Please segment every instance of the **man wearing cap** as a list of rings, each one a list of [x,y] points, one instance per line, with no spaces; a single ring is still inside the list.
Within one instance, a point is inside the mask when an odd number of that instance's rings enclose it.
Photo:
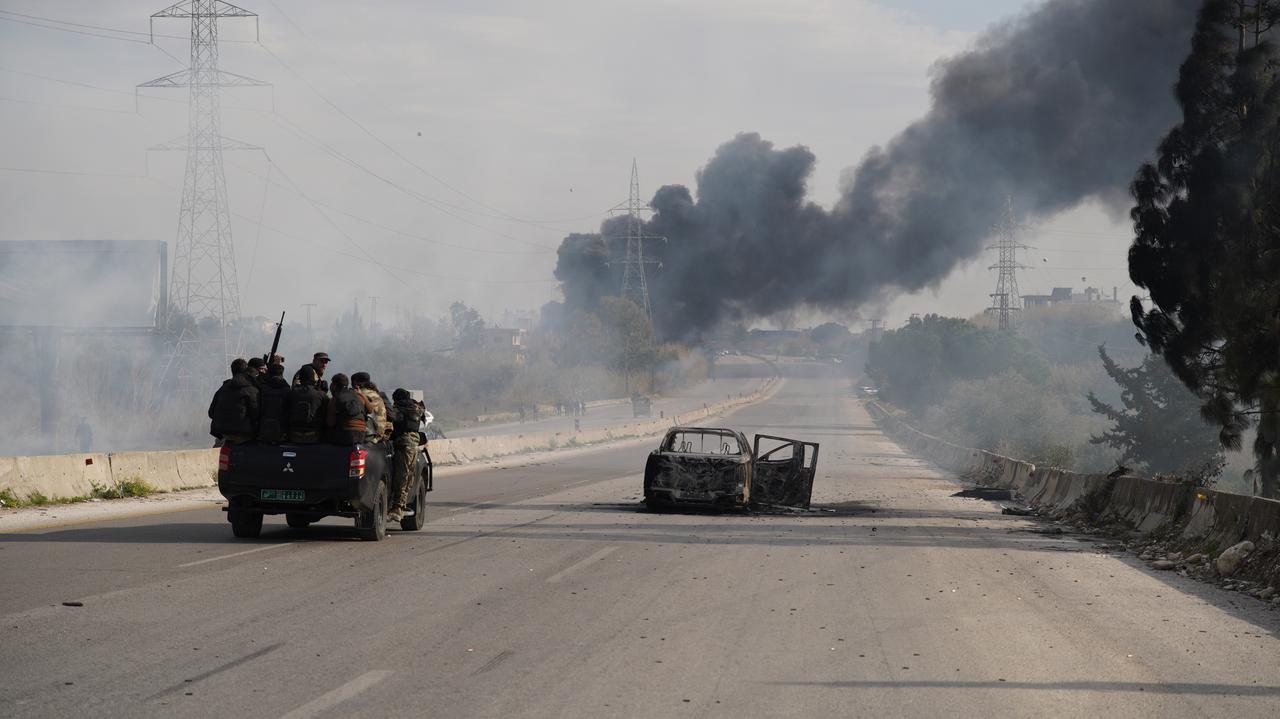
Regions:
[[[254,384],[260,388],[263,382],[266,378],[267,362],[261,357],[256,356],[249,359],[247,363],[249,370],[249,377],[253,380]]]
[[[313,355],[313,361],[308,365],[314,369],[316,382],[318,386],[323,378],[325,369],[330,361],[330,357],[324,352],[318,352]],[[301,368],[293,377],[291,382],[292,386],[299,386],[301,383]]]

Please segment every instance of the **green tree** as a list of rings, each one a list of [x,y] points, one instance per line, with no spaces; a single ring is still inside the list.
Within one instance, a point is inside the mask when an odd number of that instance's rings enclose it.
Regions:
[[[1239,449],[1245,429],[1256,421],[1258,430],[1253,449],[1264,497],[1276,497],[1280,462],[1277,452],[1280,433],[1280,206],[1280,86],[1277,82],[1278,54],[1267,36],[1277,3],[1236,0],[1208,0],[1202,8],[1188,58],[1181,70],[1176,92],[1184,118],[1161,142],[1157,161],[1142,167],[1133,183],[1135,240],[1129,253],[1130,278],[1149,292],[1149,305],[1135,296],[1130,305],[1140,339],[1165,360],[1178,378],[1204,400],[1202,415],[1218,424],[1221,444]]]
[[[474,349],[480,346],[483,340],[483,335],[485,324],[478,311],[459,301],[450,304],[450,320],[459,349]]]
[[[980,379],[1013,370],[1035,383],[1042,382],[1047,375],[1047,363],[1030,348],[1029,344],[1012,333],[980,328],[965,320],[931,315],[913,317],[905,327],[887,332],[868,349],[867,375],[877,384],[886,399],[916,414],[941,401],[954,383],[961,380]]]
[[[602,298],[599,311],[600,319],[612,350],[608,365],[624,375],[624,390],[630,394],[632,388],[631,379],[633,372],[650,372],[658,362],[659,354],[655,341],[652,325],[642,309],[628,299],[616,297]]]
[[[846,326],[833,322],[828,322],[813,328],[810,333],[810,340],[814,343],[830,350],[842,349],[852,339],[852,335]]]
[[[1151,473],[1181,475],[1207,479],[1217,474],[1224,462],[1222,448],[1214,430],[1200,416],[1201,401],[1181,383],[1158,355],[1148,355],[1138,367],[1126,368],[1117,365],[1100,345],[1097,350],[1107,373],[1121,389],[1121,409],[1102,402],[1091,391],[1087,397],[1094,411],[1112,422],[1108,430],[1089,439],[1092,444],[1109,446],[1121,451],[1120,461],[1143,464]]]

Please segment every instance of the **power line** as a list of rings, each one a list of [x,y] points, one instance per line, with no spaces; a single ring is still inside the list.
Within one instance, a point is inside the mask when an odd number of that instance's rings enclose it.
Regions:
[[[60,109],[80,110],[118,114],[131,115],[136,115],[136,112],[124,110],[83,105],[77,105],[7,97],[0,96],[0,101],[41,106],[50,107]]]
[[[565,230],[548,226],[552,222],[562,222],[577,221],[602,217],[607,213],[595,213],[578,218],[551,221],[533,220],[518,217],[483,202],[431,172],[398,150],[374,133],[322,93],[312,83],[302,76],[264,44],[259,42],[260,46],[283,67],[300,80],[318,97],[355,126],[398,158],[432,180],[462,197],[495,214],[492,215],[471,211],[494,219],[502,219],[538,227],[557,232]],[[279,14],[307,40],[312,39],[273,1],[272,5]]]
[[[130,178],[135,179],[152,179],[145,175],[83,171],[73,171],[38,168],[28,168],[4,166],[0,166],[0,171],[40,174],[63,175],[93,177]]]
[[[159,33],[150,33],[90,24],[78,23],[47,17],[28,14],[5,10],[0,10],[0,20],[24,24],[51,30],[61,31],[141,44],[153,44],[149,39],[145,40],[94,33],[87,30],[95,30],[103,32],[149,38],[159,37],[186,41],[191,39],[187,36],[171,35]],[[244,40],[226,39],[222,42],[256,43],[252,40]]]
[[[313,197],[305,197],[292,188],[273,181],[272,184],[331,211],[370,226],[390,233],[444,247],[477,253],[524,256],[535,256],[553,254],[554,250],[507,250],[486,248],[452,243],[389,226],[374,220],[344,210],[329,203],[318,200]],[[237,168],[262,180],[262,176],[242,166],[232,164]]]

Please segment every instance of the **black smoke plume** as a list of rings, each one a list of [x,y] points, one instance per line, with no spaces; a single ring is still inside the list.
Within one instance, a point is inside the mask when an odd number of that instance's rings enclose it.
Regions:
[[[670,240],[645,247],[663,266],[650,271],[655,325],[666,338],[693,337],[723,321],[764,317],[800,307],[841,310],[937,284],[959,263],[981,252],[1009,194],[1022,218],[1046,217],[1094,198],[1120,207],[1132,175],[1179,116],[1171,90],[1194,28],[1197,0],[1050,0],[1035,10],[987,31],[970,51],[937,64],[932,75],[932,110],[846,173],[840,201],[830,210],[805,199],[815,157],[805,146],[779,149],[756,134],[743,133],[721,146],[697,176],[697,196],[682,186],[663,186],[654,196],[647,232]],[[617,294],[622,227],[607,222],[598,235],[572,235],[561,245],[557,272],[569,307],[589,308],[602,293]]]

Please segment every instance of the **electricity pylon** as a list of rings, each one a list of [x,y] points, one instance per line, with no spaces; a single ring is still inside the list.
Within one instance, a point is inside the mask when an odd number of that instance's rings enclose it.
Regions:
[[[189,88],[189,124],[187,137],[152,149],[173,150],[186,148],[187,157],[169,297],[172,309],[197,321],[208,318],[215,319],[223,337],[218,340],[196,336],[185,328],[179,339],[170,365],[176,367],[179,391],[201,392],[196,366],[217,357],[224,366],[236,350],[228,336],[227,326],[240,317],[240,302],[231,227],[231,220],[222,154],[224,149],[260,149],[249,145],[224,139],[220,127],[220,91],[221,87],[266,86],[264,82],[218,69],[218,19],[228,18],[257,18],[256,14],[222,0],[184,0],[151,15],[153,27],[155,18],[190,19],[190,67],[142,84],[138,88]],[[171,320],[169,308],[165,308],[166,323]]]
[[[614,211],[626,211],[625,252],[622,262],[621,296],[632,301],[642,309],[647,319],[652,320],[651,306],[646,269],[647,264],[661,266],[657,260],[646,260],[644,252],[644,244],[646,240],[665,240],[666,238],[648,234],[644,230],[643,213],[652,211],[648,205],[641,199],[636,161],[633,159],[631,174],[629,199],[625,204],[617,207]]]
[[[1017,281],[1016,270],[1026,268],[1017,262],[1016,253],[1018,249],[1027,249],[1026,245],[1018,243],[1016,235],[1019,228],[1014,213],[1011,195],[1007,196],[1004,213],[1000,223],[996,228],[999,236],[998,244],[987,248],[998,250],[998,262],[988,268],[998,270],[998,278],[995,292],[991,294],[993,301],[989,312],[997,315],[999,330],[1013,329],[1015,325],[1014,316],[1021,308],[1021,299]]]

